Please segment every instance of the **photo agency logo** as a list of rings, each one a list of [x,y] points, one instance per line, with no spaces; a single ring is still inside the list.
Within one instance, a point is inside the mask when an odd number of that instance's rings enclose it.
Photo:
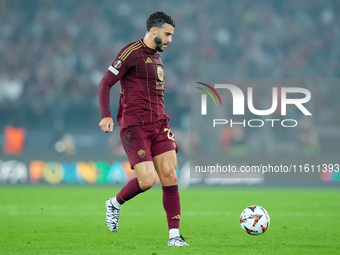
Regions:
[[[231,93],[232,99],[232,114],[233,118],[229,119],[223,118],[213,118],[212,124],[213,128],[219,125],[228,125],[231,127],[235,125],[242,125],[245,127],[257,128],[262,127],[268,124],[272,127],[276,125],[280,125],[283,127],[296,127],[298,124],[298,120],[293,118],[287,118],[287,107],[294,107],[305,116],[312,116],[311,112],[306,108],[305,104],[309,102],[311,98],[311,93],[308,89],[299,87],[271,87],[271,92],[269,96],[272,102],[269,109],[257,109],[254,105],[254,92],[253,87],[247,87],[246,94],[236,85],[228,84],[214,84],[214,87],[208,84],[201,82],[195,82],[197,83],[206,87],[207,88],[196,87],[206,93],[201,94],[201,116],[208,115],[207,94],[211,97],[216,107],[218,105],[213,94],[214,93],[220,103],[221,107],[229,107],[222,104],[222,100],[220,94],[215,89],[222,89]],[[259,117],[258,118],[248,119],[242,119],[246,113],[246,109],[252,114]],[[269,117],[275,113],[275,118]],[[214,117],[216,115],[214,110]]]

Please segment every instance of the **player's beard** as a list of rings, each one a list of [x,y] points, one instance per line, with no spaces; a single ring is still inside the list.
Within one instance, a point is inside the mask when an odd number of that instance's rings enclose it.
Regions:
[[[163,43],[161,38],[157,36],[154,38],[154,42],[156,46],[156,50],[159,52],[163,52],[164,50],[163,48],[162,50]]]

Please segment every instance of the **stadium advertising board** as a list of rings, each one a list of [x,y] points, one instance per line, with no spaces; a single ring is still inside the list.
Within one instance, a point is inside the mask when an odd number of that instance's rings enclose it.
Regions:
[[[69,162],[47,161],[32,161],[26,164],[26,163],[15,160],[3,161],[0,160],[0,183],[3,184],[121,184],[125,184],[129,179],[133,178],[135,173],[131,170],[128,162],[114,162],[111,164],[101,161],[87,161],[89,162],[81,161]]]
[[[54,185],[61,184],[65,185],[70,184],[82,185],[87,184],[93,185],[98,184],[114,184],[123,185],[129,180],[133,178],[136,174],[130,168],[129,162],[123,161],[117,161],[110,164],[103,161],[79,161],[69,162],[47,161],[31,161],[27,163],[16,160],[0,160],[0,184],[14,185],[17,184],[29,184],[33,185],[44,184],[49,184]],[[190,186],[203,185],[211,186],[220,185],[264,185],[268,179],[266,174],[257,175],[257,177],[243,178],[238,177],[232,178],[190,178],[190,160],[180,165],[177,171],[179,179],[179,184],[183,189]],[[339,183],[340,179],[340,173],[335,168],[334,171],[325,171],[315,175],[318,181],[315,185],[320,185],[330,183]]]

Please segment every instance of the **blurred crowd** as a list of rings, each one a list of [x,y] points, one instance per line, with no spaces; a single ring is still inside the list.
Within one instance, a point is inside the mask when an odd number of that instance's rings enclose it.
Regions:
[[[1,0],[0,8],[0,128],[7,124],[23,126],[27,128],[48,128],[61,134],[67,129],[76,129],[97,126],[100,119],[97,97],[98,85],[107,68],[122,47],[145,36],[145,20],[150,13],[157,10],[163,10],[171,14],[177,24],[172,43],[161,56],[165,65],[167,113],[173,117],[172,125],[185,133],[189,132],[189,101],[190,81],[205,78],[242,77],[340,77],[340,2],[336,0],[261,0],[257,1],[235,0],[197,0],[149,1],[89,0],[78,1],[72,0]],[[119,85],[112,90],[112,114],[116,114],[119,90]]]

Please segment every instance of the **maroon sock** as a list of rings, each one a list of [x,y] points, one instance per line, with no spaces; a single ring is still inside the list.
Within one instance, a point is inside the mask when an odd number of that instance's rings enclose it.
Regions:
[[[143,192],[144,192],[140,187],[137,177],[135,178],[130,180],[120,191],[116,196],[118,203],[122,204],[127,201],[139,194]]]
[[[178,190],[178,185],[174,185],[172,186],[164,186],[162,187],[163,191],[163,206],[165,210],[167,216],[168,228],[170,229],[175,228],[179,228],[180,223],[181,211],[180,202],[180,198]]]

